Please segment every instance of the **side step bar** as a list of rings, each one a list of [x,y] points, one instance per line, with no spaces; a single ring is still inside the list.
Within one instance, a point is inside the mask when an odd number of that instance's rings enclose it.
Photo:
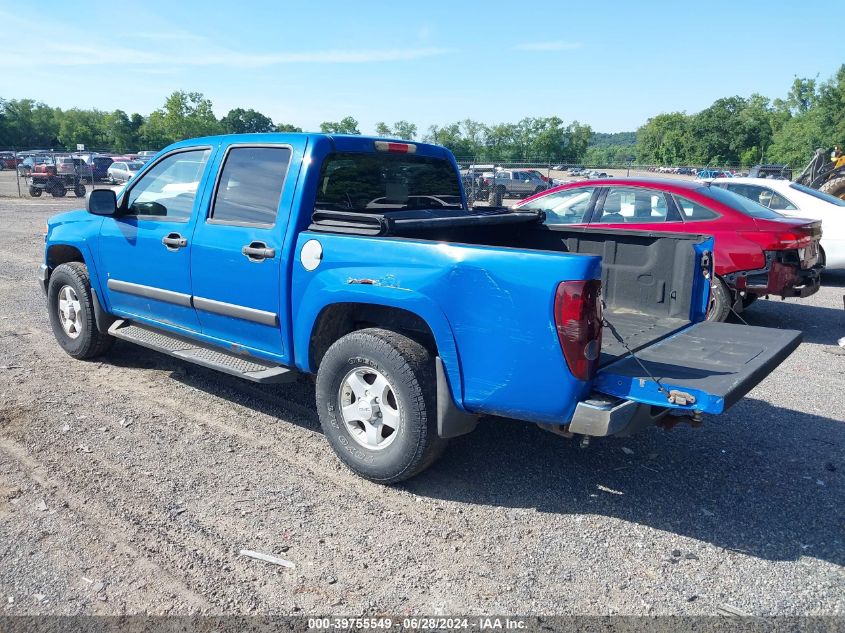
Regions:
[[[113,336],[168,355],[228,374],[259,383],[282,383],[296,381],[297,371],[255,357],[238,355],[204,343],[147,326],[137,324],[123,320],[118,320],[107,331]]]

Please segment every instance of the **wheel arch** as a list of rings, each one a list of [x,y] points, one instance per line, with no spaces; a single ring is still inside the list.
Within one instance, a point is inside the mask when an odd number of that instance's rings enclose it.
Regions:
[[[416,340],[428,348],[433,355],[441,359],[444,375],[455,405],[462,410],[462,383],[458,357],[454,337],[445,316],[434,308],[417,305],[396,305],[383,297],[349,296],[321,306],[312,321],[306,336],[297,347],[297,367],[308,372],[315,373],[323,356],[334,341],[351,332],[370,327],[380,327],[398,332]]]
[[[45,248],[45,263],[47,267],[47,277],[44,282],[45,286],[49,285],[49,277],[58,265],[73,262],[78,262],[83,264],[88,268],[89,280],[94,296],[94,300],[97,305],[97,309],[107,311],[107,299],[103,293],[93,256],[85,244],[51,240]]]

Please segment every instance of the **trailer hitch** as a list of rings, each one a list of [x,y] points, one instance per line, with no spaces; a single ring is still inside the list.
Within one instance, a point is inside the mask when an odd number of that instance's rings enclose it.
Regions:
[[[656,422],[657,426],[662,428],[666,431],[670,431],[676,426],[680,424],[687,424],[692,428],[699,428],[703,423],[703,417],[700,411],[692,411],[692,412],[680,415],[672,414],[665,417]]]

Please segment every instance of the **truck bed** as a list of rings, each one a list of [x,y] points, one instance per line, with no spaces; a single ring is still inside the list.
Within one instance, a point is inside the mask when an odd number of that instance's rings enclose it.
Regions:
[[[547,226],[541,223],[542,218],[530,213],[518,214],[498,209],[462,219],[454,214],[442,219],[422,217],[416,212],[412,218],[387,219],[387,236],[510,248],[598,255],[602,257],[602,289],[605,318],[610,325],[605,327],[602,345],[601,366],[607,365],[628,353],[614,334],[614,330],[634,352],[666,337],[690,324],[695,299],[694,278],[701,273],[696,268],[694,246],[708,238],[700,235],[627,231],[623,233],[609,229],[574,229],[563,226]]]

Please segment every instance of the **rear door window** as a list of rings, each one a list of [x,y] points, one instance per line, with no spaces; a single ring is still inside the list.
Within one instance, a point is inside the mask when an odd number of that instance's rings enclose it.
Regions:
[[[459,176],[450,161],[438,158],[378,152],[374,153],[337,153],[329,155],[322,164],[315,209],[373,213],[392,211],[422,209],[463,209]]]
[[[211,219],[216,222],[243,225],[263,225],[270,226],[275,224],[279,204],[286,174],[290,160],[291,150],[286,147],[232,147],[227,154],[216,189],[214,202],[211,212]]]
[[[654,223],[665,222],[669,217],[669,211],[665,196],[662,192],[648,189],[627,187],[610,187],[608,191],[595,222],[604,223]]]

